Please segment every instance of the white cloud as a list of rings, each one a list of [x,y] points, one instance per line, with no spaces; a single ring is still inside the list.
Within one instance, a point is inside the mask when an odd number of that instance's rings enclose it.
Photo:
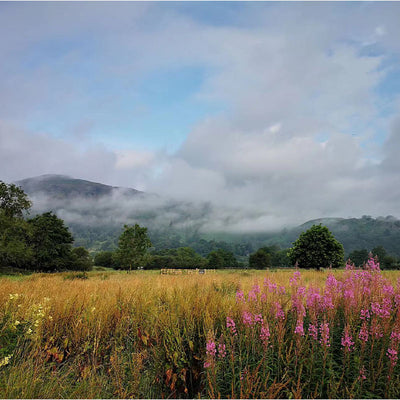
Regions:
[[[396,4],[271,4],[254,13],[246,12],[247,23],[219,26],[179,13],[179,7],[170,9],[159,6],[139,7],[131,22],[129,15],[133,6],[122,6],[126,13],[113,9],[114,19],[105,16],[106,6],[101,5],[93,16],[87,5],[75,22],[72,6],[60,27],[53,22],[47,27],[39,24],[34,40],[41,41],[56,33],[62,37],[70,37],[70,30],[87,37],[94,52],[88,57],[92,63],[85,64],[101,82],[110,76],[117,85],[133,91],[148,72],[197,66],[205,71],[201,89],[192,96],[209,104],[218,104],[224,111],[196,122],[179,150],[174,155],[134,148],[129,144],[114,151],[96,143],[96,122],[91,115],[87,124],[71,123],[78,132],[90,130],[91,141],[82,146],[72,139],[55,139],[49,134],[39,134],[0,123],[0,166],[3,179],[17,179],[44,173],[62,173],[112,184],[132,187],[192,201],[209,201],[217,207],[212,219],[206,222],[208,228],[257,229],[324,216],[400,215],[398,179],[400,145],[398,124],[387,130],[399,110],[378,88],[389,70],[400,67],[394,59],[400,55],[399,34],[400,5]],[[12,77],[11,84],[2,78],[0,100],[4,114],[15,121],[27,114],[66,109],[83,97],[94,110],[109,111],[103,96],[91,98],[86,89],[85,79],[61,74],[56,66],[39,65],[33,72],[13,71],[3,65],[0,69],[3,77]],[[14,46],[21,50],[32,44],[33,39],[19,35],[15,26],[8,22],[8,27],[14,34],[9,43],[0,40],[0,49],[11,57]],[[72,68],[83,59],[84,48],[61,57]],[[383,148],[376,144],[376,138],[385,134],[389,136]],[[55,7],[49,5],[45,12],[48,18],[58,15]],[[368,53],[364,45],[377,44],[379,51]],[[30,16],[19,14],[20,21],[30,25]],[[36,13],[32,21],[43,21]],[[114,98],[110,97],[107,102],[114,105]],[[154,12],[159,22],[154,26]],[[151,19],[153,25],[143,25]]]

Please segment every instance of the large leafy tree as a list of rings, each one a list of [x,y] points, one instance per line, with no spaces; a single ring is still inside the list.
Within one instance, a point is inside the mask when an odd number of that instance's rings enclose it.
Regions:
[[[28,245],[31,237],[31,232],[27,223],[23,218],[17,218],[7,217],[2,213],[0,211],[0,267],[10,267],[25,268],[33,259],[33,249]]]
[[[123,233],[119,236],[118,247],[116,251],[116,258],[120,265],[121,269],[127,269],[132,270],[132,268],[143,266],[145,263],[148,250],[152,245],[147,233],[147,228],[136,224],[132,226],[125,225]]]
[[[68,228],[64,225],[64,221],[51,212],[47,212],[28,220],[30,226],[32,231],[31,243],[34,253],[34,262],[33,269],[44,271],[50,271],[68,269],[71,267],[73,261],[72,248],[73,238]]]
[[[31,206],[31,202],[26,194],[23,189],[13,184],[7,184],[0,180],[0,209],[3,214],[7,217],[22,217],[24,211],[28,211]]]
[[[31,233],[28,225],[23,218],[24,211],[28,211],[32,204],[23,190],[19,187],[13,184],[6,184],[0,180],[0,267],[17,267],[21,268],[26,266],[32,259],[33,253],[28,243]]]
[[[290,260],[293,265],[296,265],[300,268],[313,268],[319,270],[320,268],[329,267],[338,268],[344,264],[344,252],[343,245],[337,241],[327,227],[320,225],[314,225],[308,230],[300,234],[299,238],[293,243],[293,247],[289,250],[288,255]]]

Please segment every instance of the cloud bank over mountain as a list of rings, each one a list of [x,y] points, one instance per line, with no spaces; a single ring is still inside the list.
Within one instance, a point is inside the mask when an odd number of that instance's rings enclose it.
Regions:
[[[0,68],[0,179],[10,181],[47,173],[60,173],[113,185],[125,186],[200,205],[207,202],[214,212],[204,224],[212,229],[247,230],[271,229],[325,216],[400,215],[398,174],[400,143],[400,25],[400,5],[396,3],[285,3],[223,5],[211,12],[207,5],[140,4],[136,3],[114,5],[92,4],[0,5],[0,50],[7,60]]]

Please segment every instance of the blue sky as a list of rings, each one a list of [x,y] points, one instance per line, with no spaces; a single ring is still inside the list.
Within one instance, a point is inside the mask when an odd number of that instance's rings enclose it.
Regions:
[[[237,223],[250,229],[266,223],[279,224],[312,217],[391,214],[400,216],[399,206],[393,200],[397,195],[399,165],[395,150],[399,147],[400,91],[400,4],[395,2],[17,2],[0,2],[0,152],[0,180],[14,180],[47,173],[60,173],[116,185],[128,186],[194,201],[210,201],[216,205],[225,205],[228,197],[233,209],[247,210],[244,214],[261,213],[264,218]],[[357,196],[357,203],[345,200]]]

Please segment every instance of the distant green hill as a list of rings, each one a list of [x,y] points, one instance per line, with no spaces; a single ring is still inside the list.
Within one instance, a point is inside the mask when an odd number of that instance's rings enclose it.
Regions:
[[[52,210],[70,226],[75,238],[76,245],[82,245],[95,251],[111,249],[116,246],[118,237],[124,224],[137,222],[148,227],[154,246],[160,248],[191,246],[204,255],[211,249],[220,248],[228,249],[243,257],[262,246],[275,244],[283,248],[289,248],[302,231],[306,230],[314,224],[321,224],[327,226],[344,246],[346,254],[356,249],[371,249],[382,244],[389,254],[400,257],[400,220],[391,216],[374,218],[367,216],[360,218],[324,218],[308,221],[299,226],[271,232],[265,226],[265,232],[235,234],[227,232],[213,233],[204,231],[203,225],[212,218],[214,208],[209,204],[195,204],[162,198],[156,195],[147,194],[134,189],[115,187],[60,175],[45,175],[38,177],[25,179],[16,183],[24,189],[33,201],[33,213],[37,213]]]
[[[115,187],[103,184],[80,179],[76,179],[68,176],[62,175],[49,174],[17,181],[16,183],[23,188],[28,195],[36,195],[41,193],[53,198],[60,199],[79,197],[88,198],[99,198],[103,196],[111,195],[116,191],[121,191],[127,195],[135,195],[143,192],[133,189]]]

